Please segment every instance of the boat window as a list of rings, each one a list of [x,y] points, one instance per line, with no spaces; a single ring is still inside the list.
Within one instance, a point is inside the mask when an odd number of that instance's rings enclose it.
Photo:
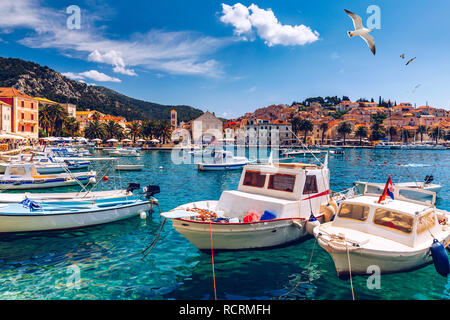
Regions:
[[[295,175],[281,174],[272,174],[274,175],[270,175],[269,184],[268,188],[270,189],[289,192],[293,192],[295,184],[295,179],[296,179]]]
[[[317,180],[315,175],[307,175],[304,187],[303,194],[311,194],[318,193]]]
[[[258,171],[246,171],[244,178],[244,180],[243,185],[248,186],[256,187],[260,188],[264,187],[266,178],[266,174],[264,174]]]
[[[417,234],[420,234],[425,231],[430,229],[435,226],[435,216],[434,211],[423,216],[418,219]]]
[[[23,176],[27,173],[26,172],[24,168],[16,167],[14,167],[10,169],[10,175],[14,175]]]
[[[338,215],[340,218],[353,219],[353,220],[366,221],[368,217],[369,211],[369,207],[367,206],[353,204],[345,203],[340,206],[340,209]]]
[[[413,228],[414,218],[410,216],[380,208],[375,211],[373,222],[375,224],[405,233],[411,233]]]

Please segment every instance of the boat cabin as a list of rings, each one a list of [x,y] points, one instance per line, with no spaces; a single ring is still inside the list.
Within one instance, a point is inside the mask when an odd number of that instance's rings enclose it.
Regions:
[[[228,191],[224,191],[221,196],[218,205],[227,217],[243,217],[249,212],[254,212],[261,216],[266,211],[273,213],[277,219],[290,218],[309,218],[312,213],[317,216],[320,210],[320,206],[328,201],[330,192],[329,187],[329,169],[324,165],[320,167],[311,164],[289,163],[275,163],[277,164],[259,165],[249,164],[244,167],[240,180],[238,190]]]
[[[19,164],[7,164],[5,167],[5,171],[2,177],[4,179],[18,178],[27,179],[32,179],[36,177],[39,177],[40,175],[37,170],[35,165],[30,163],[21,163]]]
[[[423,201],[413,200],[404,196],[405,193],[410,195],[417,192],[426,193],[434,199],[436,194],[422,190],[410,190],[410,188],[396,188],[394,191],[394,200],[388,198],[380,203],[378,203],[380,195],[367,193],[344,201],[340,204],[339,209],[332,223],[332,226],[368,233],[367,242],[371,235],[397,242],[407,246],[412,247],[425,241],[432,241],[433,237],[430,234],[437,234],[441,228],[439,221],[444,218],[434,206],[434,201],[427,200]],[[415,199],[425,198],[422,196]],[[351,231],[349,234],[351,238]]]

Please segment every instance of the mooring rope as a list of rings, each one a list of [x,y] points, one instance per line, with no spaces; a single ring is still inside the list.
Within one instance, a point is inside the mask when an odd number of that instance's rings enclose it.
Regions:
[[[163,228],[167,218],[164,218],[163,222],[162,223],[158,233],[150,245],[145,248],[141,253],[145,255],[139,260],[143,260],[152,250],[156,244],[161,232]]]
[[[352,295],[353,300],[355,300],[354,290],[352,280],[351,265],[349,251],[347,241],[346,243],[346,248],[348,260],[349,268],[350,283],[351,287]]]
[[[214,261],[213,246],[212,226],[212,223],[210,220],[210,231],[211,249],[211,256],[212,264],[213,280],[214,292],[215,300],[217,300],[216,284],[215,275]]]
[[[303,283],[310,283],[310,279],[309,274],[312,261],[312,260],[314,253],[315,247],[317,242],[317,238],[314,243],[310,258],[307,270],[308,281],[304,281],[300,280],[291,290],[284,294],[278,297],[279,301],[281,298],[281,297],[286,296],[292,293],[298,286],[299,285]]]

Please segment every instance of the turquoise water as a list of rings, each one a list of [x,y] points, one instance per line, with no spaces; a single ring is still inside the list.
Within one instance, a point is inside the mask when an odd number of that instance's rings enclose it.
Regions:
[[[0,240],[0,299],[214,299],[211,256],[199,251],[174,230],[169,222],[163,228],[160,238],[152,252],[142,262],[140,252],[150,243],[158,232],[162,220],[156,210],[146,221],[138,217],[111,224],[78,230],[3,236]],[[292,290],[299,281],[307,282],[307,270],[315,240],[310,239],[302,243],[288,247],[269,250],[215,253],[214,257],[217,293],[219,299],[276,299]],[[437,207],[450,210],[450,151],[431,151],[371,150],[355,149],[346,151],[346,156],[331,156],[329,162],[332,189],[336,191],[351,187],[354,180],[365,180],[385,182],[388,174],[393,174],[393,181],[422,180],[427,175],[433,174],[436,182],[444,186],[438,198]],[[145,163],[146,169],[141,172],[121,172],[123,186],[127,182],[138,182],[142,185],[157,184],[161,186],[161,194],[157,195],[163,211],[169,210],[181,204],[197,200],[218,199],[222,191],[236,188],[240,177],[240,171],[220,172],[197,172],[195,165],[176,165],[172,163],[170,151],[147,151],[138,159],[122,159],[124,163]],[[353,282],[356,299],[448,299],[450,295],[450,285],[447,279],[437,274],[433,265],[413,272],[381,276],[381,289],[367,289],[367,277],[355,277]],[[281,299],[352,299],[350,281],[337,279],[332,259],[319,246],[315,246],[309,274],[310,282],[301,284]],[[99,184],[101,189],[111,188],[114,184],[114,174],[109,174],[110,180]],[[79,272],[81,281],[80,288],[70,286],[77,279],[74,270]]]

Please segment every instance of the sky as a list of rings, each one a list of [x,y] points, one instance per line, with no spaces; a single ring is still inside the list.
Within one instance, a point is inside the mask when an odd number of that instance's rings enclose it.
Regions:
[[[427,1],[351,0],[331,1],[281,0],[230,1],[196,0],[139,1],[135,0],[0,0],[0,56],[20,58],[45,65],[75,80],[107,87],[134,98],[169,105],[190,105],[225,118],[233,118],[272,104],[287,104],[316,96],[347,96],[353,99],[382,97],[397,102],[410,102],[418,106],[427,105],[450,109],[450,97],[448,86],[450,82],[450,20],[447,16],[450,12],[450,2],[446,0]],[[352,21],[343,9],[349,10],[361,16],[363,24],[373,30],[377,51],[374,57],[364,40],[359,37],[350,38],[346,32],[353,29]],[[406,61],[413,57],[417,58],[406,67]]]

